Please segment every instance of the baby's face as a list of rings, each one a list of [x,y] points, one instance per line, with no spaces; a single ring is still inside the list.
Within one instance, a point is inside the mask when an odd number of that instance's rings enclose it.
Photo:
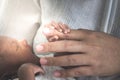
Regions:
[[[18,55],[24,53],[22,52],[28,49],[30,49],[30,48],[25,40],[18,41],[18,40],[8,37],[2,37],[0,41],[1,41],[2,49],[3,52],[10,54],[11,53],[15,55],[16,53]]]
[[[28,46],[26,41],[25,40],[21,41],[19,41],[15,39],[8,37],[1,37],[0,40],[1,47],[0,45],[1,48],[0,53],[0,55],[3,57],[1,58],[3,62],[4,62],[8,65],[15,65],[19,63],[19,64],[25,61],[28,61],[25,59],[29,59],[28,58],[32,53],[32,49]]]
[[[25,40],[19,41],[15,39],[7,37],[0,37],[0,46],[1,44],[0,49],[0,70],[1,68],[4,72],[7,71],[12,71],[17,70],[20,65],[27,62],[29,63],[32,62],[30,63],[37,62],[37,57],[32,53],[32,49],[31,48],[27,43]]]

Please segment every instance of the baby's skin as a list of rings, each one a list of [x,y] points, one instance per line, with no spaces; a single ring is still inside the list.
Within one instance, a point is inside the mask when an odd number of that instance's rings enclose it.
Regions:
[[[5,77],[9,75],[11,76],[12,75],[16,74],[17,71],[20,66],[21,65],[25,63],[30,63],[39,64],[39,58],[34,55],[32,50],[31,46],[29,46],[26,40],[16,40],[16,39],[5,36],[0,36],[0,80],[6,80],[2,78]]]
[[[57,78],[59,79],[50,77],[49,78],[45,78],[42,76],[46,75],[45,71],[40,67],[39,66],[34,64],[28,64],[30,63],[26,64],[23,64],[19,69],[18,74],[19,76],[19,80],[35,80],[35,74],[40,73],[41,76],[39,77],[43,77],[39,79],[42,80],[75,80],[71,78],[69,79],[70,78],[67,79],[61,79]],[[57,41],[63,39],[65,39],[66,35],[64,35],[70,33],[70,30],[68,26],[64,24],[60,23],[52,22],[51,23],[44,26],[43,32],[46,36],[48,40],[48,41],[52,42],[53,41]],[[45,65],[41,65],[42,67]],[[36,48],[36,50],[38,46],[39,47],[38,45]],[[51,33],[52,30],[53,33]],[[38,49],[37,51],[39,51]]]
[[[69,27],[66,24],[63,24],[63,23],[57,23],[53,21],[50,24],[45,25],[45,28],[43,29],[43,32],[45,34],[48,40],[48,41],[56,41],[64,38],[63,37],[65,38],[66,35],[64,35],[70,33],[70,30]],[[52,31],[50,32],[50,31]],[[51,33],[52,32],[52,33]]]

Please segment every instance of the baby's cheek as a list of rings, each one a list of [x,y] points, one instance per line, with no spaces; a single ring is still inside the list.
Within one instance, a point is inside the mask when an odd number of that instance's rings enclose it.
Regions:
[[[18,40],[18,44],[20,44],[24,46],[29,46],[27,40],[23,39],[24,40]]]

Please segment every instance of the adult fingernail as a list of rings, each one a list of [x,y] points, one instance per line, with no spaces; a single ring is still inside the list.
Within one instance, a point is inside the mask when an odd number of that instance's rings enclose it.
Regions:
[[[48,61],[46,60],[48,59],[42,58],[41,57],[40,62],[42,65],[46,65]]]
[[[55,77],[60,77],[61,75],[62,74],[58,71],[55,71],[54,74]]]
[[[45,48],[41,45],[37,45],[36,48],[37,52],[40,52]]]

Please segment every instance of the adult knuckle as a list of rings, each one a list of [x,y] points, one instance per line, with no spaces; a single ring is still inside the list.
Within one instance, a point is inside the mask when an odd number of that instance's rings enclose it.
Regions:
[[[46,50],[47,51],[53,51],[54,50],[53,46],[50,45],[52,44],[49,44],[45,47],[47,47]]]
[[[98,69],[99,67],[100,69],[100,65],[101,65],[99,61],[99,58],[98,58],[94,56],[95,57],[91,57],[94,59],[91,59],[91,66],[92,64],[91,68],[93,71]]]
[[[96,76],[100,75],[103,70],[102,71],[102,67],[98,66],[100,67],[94,66],[93,67],[93,72],[94,76]]]
[[[94,39],[98,38],[102,37],[101,36],[100,32],[96,32],[95,31],[91,32],[91,34],[89,36],[89,37]]]
[[[91,69],[90,69],[85,72],[83,73],[86,74],[88,76],[93,76],[94,75],[94,71]]]
[[[51,58],[47,58],[48,64],[46,65],[56,65],[55,60]]]
[[[93,65],[92,67],[91,65],[90,70],[88,73],[90,76],[95,76],[96,74],[96,69]]]
[[[79,76],[84,76],[82,75],[87,76],[92,76],[94,74],[92,69],[90,68],[86,69],[88,68],[85,69],[77,70],[74,72],[74,75]]]
[[[66,64],[72,66],[75,62],[76,64],[76,59],[70,56],[66,56],[65,60],[66,58],[66,61],[67,59]]]
[[[63,44],[64,42],[63,47],[66,51],[70,45],[71,47],[71,42],[66,40],[65,41],[64,39]]]
[[[98,59],[93,57],[95,59],[90,60],[92,61],[92,65],[96,66],[100,65],[98,63]]]
[[[76,71],[75,70],[74,75],[79,76],[84,74],[84,73],[80,71]]]
[[[102,68],[100,63],[101,62],[97,61],[93,63],[95,64],[93,66],[95,71],[96,71]]]
[[[71,75],[71,73],[67,71],[62,70],[61,73],[62,73],[61,76],[62,77],[64,78],[72,76]]]
[[[102,51],[102,47],[97,45],[95,45],[94,48],[96,51]]]

